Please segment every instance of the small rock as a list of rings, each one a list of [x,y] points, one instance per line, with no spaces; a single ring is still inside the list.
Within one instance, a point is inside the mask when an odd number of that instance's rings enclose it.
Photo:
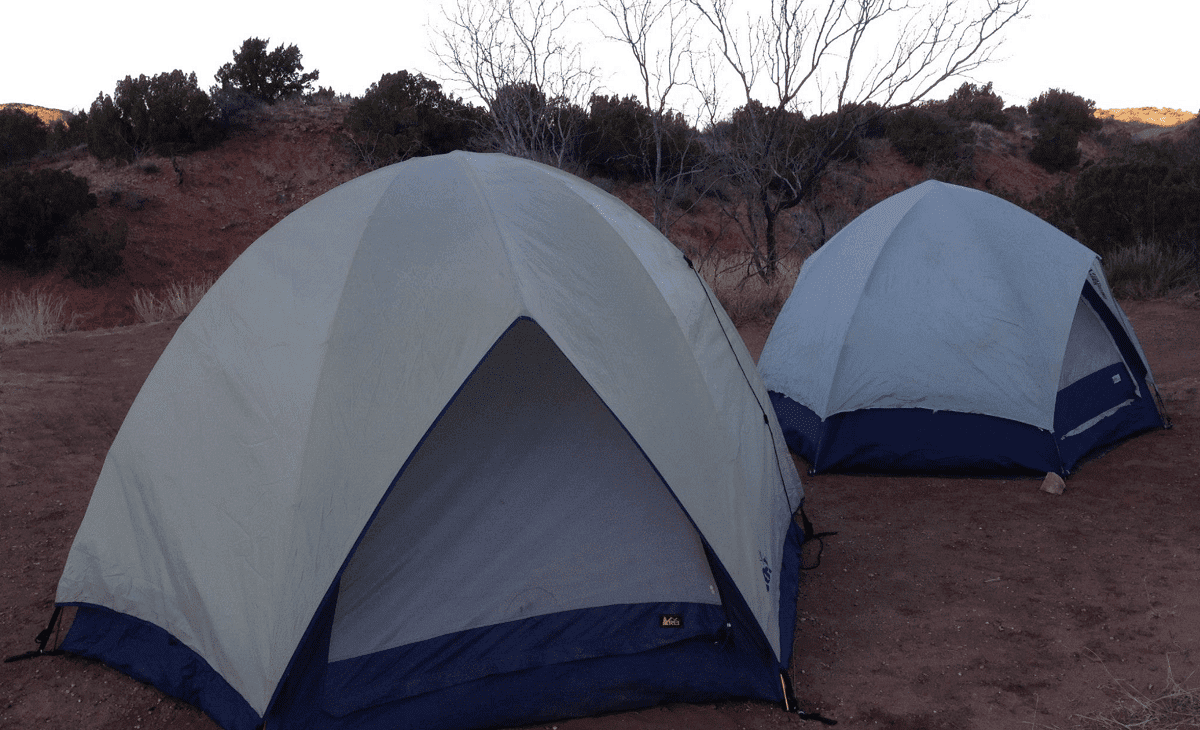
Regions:
[[[1058,495],[1062,494],[1065,488],[1065,482],[1059,475],[1053,472],[1048,472],[1041,486],[1042,491],[1052,494]]]

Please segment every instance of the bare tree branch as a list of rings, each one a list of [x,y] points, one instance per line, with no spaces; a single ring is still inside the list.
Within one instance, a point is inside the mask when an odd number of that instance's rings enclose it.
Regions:
[[[670,113],[669,97],[676,88],[686,84],[693,57],[691,40],[696,19],[686,13],[689,6],[675,0],[600,0],[599,7],[606,12],[616,29],[615,33],[604,33],[608,39],[621,43],[630,50],[641,81],[641,101],[649,112],[651,125],[649,144],[653,155],[650,171],[654,192],[654,225],[666,235],[679,216],[672,218],[667,214],[667,201],[678,194],[680,187],[692,172],[687,163],[689,156],[686,149],[679,154],[671,169],[667,169],[665,129]],[[688,139],[687,144],[693,144],[696,140]]]
[[[865,125],[892,109],[912,105],[927,97],[942,81],[971,72],[989,61],[999,44],[1004,28],[1021,16],[1030,0],[943,0],[939,3],[916,3],[905,0],[771,0],[766,11],[738,26],[730,20],[730,0],[686,0],[710,32],[712,54],[722,59],[739,90],[742,102],[727,125],[712,124],[710,137],[728,136],[715,144],[725,172],[748,202],[733,209],[756,262],[761,254],[763,276],[773,276],[779,256],[778,227],[780,214],[811,199],[827,167]],[[721,97],[713,74],[696,81],[713,120],[712,103]],[[868,57],[880,35],[890,33],[881,57]],[[824,116],[806,120],[802,112],[808,108]]]
[[[442,25],[432,29],[433,43],[431,50],[453,78],[485,103],[492,123],[483,136],[484,144],[498,151],[564,166],[577,139],[583,119],[579,105],[593,90],[598,73],[582,63],[582,43],[567,41],[573,11],[564,0],[457,0],[453,7],[442,6]]]

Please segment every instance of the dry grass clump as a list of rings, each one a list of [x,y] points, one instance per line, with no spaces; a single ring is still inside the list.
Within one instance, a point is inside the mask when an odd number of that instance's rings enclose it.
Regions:
[[[1162,692],[1153,697],[1139,691],[1128,683],[1114,679],[1113,684],[1122,696],[1116,707],[1107,713],[1084,716],[1078,716],[1085,730],[1171,730],[1200,727],[1200,689],[1190,689],[1176,679],[1168,659],[1166,684]]]
[[[1114,251],[1103,257],[1102,261],[1108,281],[1115,295],[1120,298],[1143,299],[1182,293],[1200,288],[1200,262],[1195,253],[1182,247],[1164,246],[1151,241],[1143,241]]]
[[[715,251],[695,262],[695,266],[713,291],[735,325],[772,321],[776,317],[792,290],[804,260],[801,256],[794,254],[781,259],[775,275],[769,282],[757,273],[751,255],[747,252]]]
[[[40,341],[53,334],[67,330],[68,324],[64,314],[66,299],[35,289],[29,292],[15,291],[0,297],[0,347],[22,342]]]
[[[135,292],[132,305],[140,320],[147,323],[171,320],[183,317],[190,313],[214,282],[215,278],[209,277],[199,281],[191,280],[185,284],[174,282],[167,287],[160,298],[147,290],[141,289]]]

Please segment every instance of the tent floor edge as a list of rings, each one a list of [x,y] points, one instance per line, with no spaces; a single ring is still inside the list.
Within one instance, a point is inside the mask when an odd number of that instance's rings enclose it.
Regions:
[[[500,726],[524,725],[638,709],[671,702],[706,702],[739,698],[779,702],[778,679],[736,648],[737,639],[716,640],[712,637],[697,637],[637,654],[600,657],[484,677],[428,693],[370,707],[337,717],[321,709],[319,701],[275,705],[266,718],[268,727],[321,727],[330,730],[400,730],[408,728],[427,730],[469,730]],[[323,679],[318,672],[311,672],[288,693],[289,697],[317,697]],[[687,666],[693,670],[681,681],[679,666]],[[708,677],[721,677],[719,684],[707,684]]]
[[[1063,473],[1064,466],[1051,433],[1028,424],[981,414],[911,408],[878,408],[836,413],[822,420],[812,410],[785,395],[771,391],[771,398],[790,449],[809,462],[812,473],[890,474],[961,477],[1042,477],[1047,472]],[[982,448],[988,444],[999,445],[997,450]]]
[[[166,694],[196,706],[226,730],[253,730],[262,725],[262,719],[236,690],[200,656],[162,628],[146,621],[99,605],[83,603],[66,603],[79,608],[60,649],[67,653],[98,660],[136,680],[153,685]]]

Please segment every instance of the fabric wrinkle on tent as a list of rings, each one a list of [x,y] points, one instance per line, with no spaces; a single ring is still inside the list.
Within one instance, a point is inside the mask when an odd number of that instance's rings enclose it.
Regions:
[[[807,260],[768,337],[758,364],[791,449],[808,460],[813,472],[976,474],[984,475],[1069,473],[1080,461],[1142,431],[1163,426],[1152,375],[1130,323],[1112,295],[1096,254],[1027,211],[986,192],[929,180],[890,197],[862,213]]]
[[[781,700],[792,647],[802,533],[792,518],[804,493],[751,356],[715,298],[678,250],[625,204],[571,174],[503,155],[453,154],[405,162],[364,175],[306,204],[262,236],[222,276],[180,327],[142,387],[112,445],[60,580],[56,603],[79,608],[62,648],[100,660],[201,707],[225,728],[461,728],[512,725],[676,701],[739,697]]]

